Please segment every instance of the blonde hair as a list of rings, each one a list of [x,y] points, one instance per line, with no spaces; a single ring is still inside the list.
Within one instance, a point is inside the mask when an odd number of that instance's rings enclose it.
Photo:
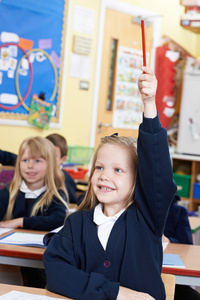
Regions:
[[[45,184],[47,189],[41,198],[34,206],[31,213],[31,216],[35,216],[39,210],[39,209],[43,210],[44,205],[50,206],[51,202],[54,195],[68,208],[66,201],[62,198],[58,192],[58,189],[62,189],[68,197],[68,194],[64,182],[64,175],[59,168],[56,160],[55,147],[50,141],[45,138],[37,136],[28,138],[23,141],[19,149],[19,153],[17,158],[14,176],[9,188],[9,201],[7,211],[5,216],[5,220],[9,220],[12,219],[12,215],[15,202],[17,196],[19,192],[20,186],[23,179],[20,172],[20,163],[24,152],[28,149],[31,158],[36,158],[40,157],[47,161],[47,166],[45,180]]]
[[[101,141],[94,155],[90,174],[88,181],[88,188],[84,198],[80,205],[77,209],[77,211],[84,210],[89,210],[95,207],[99,202],[93,190],[91,181],[95,169],[95,165],[97,158],[99,150],[106,144],[110,144],[119,146],[124,148],[128,150],[131,156],[133,169],[134,178],[134,182],[132,187],[128,194],[126,201],[126,208],[134,202],[135,198],[135,186],[137,169],[138,163],[137,146],[136,139],[135,139],[131,137],[121,136],[122,137],[114,136],[106,136],[108,137],[101,138]]]

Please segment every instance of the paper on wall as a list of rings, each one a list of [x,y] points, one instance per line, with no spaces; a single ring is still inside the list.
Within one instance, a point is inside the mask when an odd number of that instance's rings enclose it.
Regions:
[[[82,55],[71,53],[70,58],[70,71],[69,76],[78,78],[88,80],[90,79],[91,59],[91,57],[89,56]]]
[[[73,30],[79,32],[90,34],[93,34],[94,28],[94,18],[95,12],[94,10],[79,6],[74,6],[73,23]]]

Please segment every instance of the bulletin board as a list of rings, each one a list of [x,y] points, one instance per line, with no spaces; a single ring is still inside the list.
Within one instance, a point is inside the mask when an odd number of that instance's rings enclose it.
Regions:
[[[27,120],[29,115],[31,100],[34,94],[43,93],[46,101],[51,103],[53,107],[51,123],[59,123],[60,114],[61,94],[63,51],[65,42],[66,0],[53,0],[49,1],[43,0],[0,0],[0,7],[1,16],[0,21],[0,120],[1,124],[8,124],[10,120],[12,124],[17,124],[22,120]]]

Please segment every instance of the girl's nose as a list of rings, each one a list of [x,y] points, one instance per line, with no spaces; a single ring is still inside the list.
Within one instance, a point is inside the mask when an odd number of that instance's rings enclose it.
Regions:
[[[105,173],[105,172],[101,172],[103,173],[101,174],[100,179],[106,181],[104,180],[108,181],[109,179],[108,174]]]
[[[30,160],[28,162],[28,168],[32,168],[33,166],[33,162],[34,161]]]

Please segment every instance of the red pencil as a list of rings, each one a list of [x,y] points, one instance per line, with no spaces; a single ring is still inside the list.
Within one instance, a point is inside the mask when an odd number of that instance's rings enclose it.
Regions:
[[[142,42],[143,56],[143,66],[146,66],[146,53],[145,38],[145,27],[144,20],[141,20],[142,37]]]

